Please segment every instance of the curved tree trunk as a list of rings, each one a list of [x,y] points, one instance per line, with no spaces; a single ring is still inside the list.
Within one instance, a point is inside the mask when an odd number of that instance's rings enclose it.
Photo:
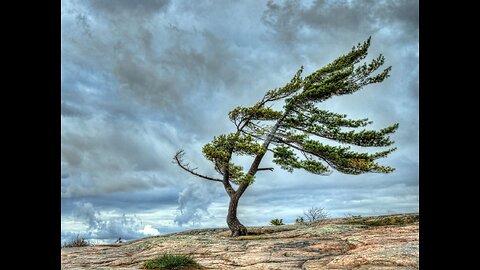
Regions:
[[[240,196],[232,196],[230,200],[230,202],[227,217],[227,222],[228,226],[232,233],[231,236],[234,237],[245,235],[247,234],[247,230],[245,226],[241,224],[237,217],[237,209],[238,203]]]

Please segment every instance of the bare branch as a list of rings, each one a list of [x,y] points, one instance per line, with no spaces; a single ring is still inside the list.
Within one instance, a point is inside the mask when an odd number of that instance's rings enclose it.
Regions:
[[[258,168],[257,171],[267,170],[272,171],[275,169],[271,167],[267,167],[269,168]]]
[[[312,207],[312,208],[304,212],[304,214],[306,217],[309,223],[317,222],[320,221],[325,220],[328,216],[328,212],[323,209],[325,208],[317,207]]]
[[[184,150],[178,150],[174,157],[175,162],[184,170],[190,173],[191,174],[204,179],[212,181],[223,182],[221,179],[214,178],[202,175],[195,172],[195,169],[190,168],[188,163],[185,164],[182,158],[183,158],[184,154]]]

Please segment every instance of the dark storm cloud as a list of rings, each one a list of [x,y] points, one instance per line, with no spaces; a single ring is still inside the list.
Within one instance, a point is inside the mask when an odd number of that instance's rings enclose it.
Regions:
[[[115,64],[113,68],[113,74],[121,85],[120,91],[151,106],[167,110],[174,110],[186,121],[197,129],[201,126],[187,121],[193,118],[194,113],[201,116],[205,114],[205,101],[209,99],[214,101],[219,98],[215,95],[227,85],[234,83],[241,77],[233,65],[233,55],[225,44],[210,32],[182,34],[178,35],[173,31],[166,29],[167,36],[172,35],[176,41],[171,41],[171,45],[165,48],[164,52],[149,58],[140,55],[136,52],[125,53]],[[190,110],[176,110],[180,107],[190,107]]]
[[[142,1],[120,0],[110,1],[112,0],[91,0],[87,1],[92,7],[96,11],[108,14],[112,16],[127,15],[131,15],[139,17],[146,17],[151,16],[157,13],[168,6],[170,0],[154,0]]]
[[[172,173],[171,158],[175,152],[175,143],[170,143],[157,139],[165,137],[176,138],[175,130],[169,129],[167,125],[152,127],[126,121],[110,122],[104,118],[98,117],[87,119],[68,118],[62,117],[62,173],[65,177],[62,181],[62,196],[70,197],[94,195],[149,188],[156,186],[165,186],[170,182],[169,177]]]
[[[254,185],[248,189],[240,204],[239,215],[248,225],[267,224],[270,218],[281,218],[291,221],[310,206],[321,206],[340,216],[349,211],[361,214],[418,210],[418,3],[414,1],[207,1],[62,1],[62,90],[61,99],[62,127],[62,230],[64,235],[73,235],[70,230],[88,229],[92,238],[129,236],[140,237],[142,227],[134,215],[142,216],[142,222],[163,232],[194,227],[224,227],[228,198],[220,185],[195,179],[170,163],[178,148],[187,150],[186,158],[202,173],[214,176],[215,172],[201,154],[201,147],[218,134],[233,131],[227,112],[238,105],[250,106],[267,90],[284,85],[301,65],[305,66],[305,76],[350,50],[352,46],[372,35],[369,60],[382,52],[386,58],[385,66],[392,65],[391,77],[380,85],[370,86],[353,95],[338,97],[321,104],[322,108],[346,114],[353,118],[369,118],[375,122],[370,128],[382,128],[394,122],[400,122],[400,129],[392,137],[399,149],[381,163],[398,168],[393,174],[350,176],[335,173],[326,178],[299,172],[290,175],[271,163],[271,157],[263,161],[262,166],[275,166],[275,171],[259,174]]]
[[[368,0],[362,1],[340,1],[318,0],[309,5],[302,4],[302,1],[296,0],[281,1],[268,1],[267,8],[264,13],[262,19],[265,24],[271,27],[282,40],[286,42],[291,42],[298,41],[299,37],[306,32],[310,31],[327,33],[331,35],[339,36],[343,36],[349,33],[359,33],[371,35],[379,31],[383,28],[391,27],[400,28],[401,35],[416,38],[418,34],[418,23],[419,19],[418,4],[417,0],[383,1]]]
[[[80,198],[74,198],[66,197],[62,198],[62,213],[73,215],[76,209],[76,203],[81,202],[88,202],[98,207],[104,211],[112,211],[120,209],[127,213],[141,212],[147,209],[154,209],[158,207],[170,208],[174,209],[178,207],[178,194],[183,190],[179,187],[175,186],[168,186],[170,187],[165,187],[146,190],[119,192],[108,194],[104,194],[101,196],[83,196]]]
[[[112,77],[117,85],[111,85],[102,91],[114,91],[113,97],[117,92],[143,104],[165,113],[174,111],[169,120],[190,132],[209,129],[203,123],[208,119],[217,120],[207,109],[207,101],[219,103],[224,97],[222,91],[238,92],[244,88],[246,80],[242,72],[242,65],[230,47],[208,30],[199,30],[190,24],[176,23],[152,15],[137,21],[130,21],[139,14],[127,15],[123,13],[118,14],[111,12],[107,18],[94,9],[77,6],[77,12],[82,13],[82,25],[65,23],[64,29],[71,27],[85,28],[86,21],[93,38],[87,38],[80,32],[64,30],[63,37],[72,41],[65,44],[62,56],[68,64],[63,68],[79,71],[89,77],[94,77],[102,73]],[[66,75],[64,88],[68,87],[68,73]],[[191,121],[196,117],[200,117],[204,121]],[[64,106],[67,113],[71,113],[70,107]],[[126,16],[126,20],[118,20],[118,17]],[[233,105],[232,101],[224,100],[225,103]],[[178,110],[179,106],[189,110]],[[73,87],[70,91],[79,91]]]

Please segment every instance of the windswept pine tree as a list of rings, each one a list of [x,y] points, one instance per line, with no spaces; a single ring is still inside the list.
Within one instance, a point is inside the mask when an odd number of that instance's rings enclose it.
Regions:
[[[318,175],[328,175],[334,170],[342,173],[356,175],[366,173],[391,173],[394,168],[377,164],[376,160],[385,157],[397,148],[395,147],[373,153],[352,151],[348,145],[367,147],[386,147],[395,143],[388,137],[398,129],[398,123],[379,130],[371,130],[359,129],[373,123],[367,119],[350,119],[345,115],[318,108],[319,103],[335,96],[351,94],[370,84],[379,83],[388,77],[391,66],[380,72],[376,72],[384,63],[384,56],[380,55],[369,63],[359,63],[366,57],[370,43],[370,39],[352,48],[350,52],[341,56],[326,66],[317,70],[306,77],[302,77],[303,66],[298,70],[289,83],[282,87],[268,91],[260,101],[250,107],[237,107],[229,112],[229,118],[236,128],[236,132],[217,136],[202,149],[204,155],[213,165],[220,177],[211,177],[200,174],[183,160],[184,150],[177,151],[174,159],[181,168],[196,176],[210,181],[222,183],[230,199],[227,217],[227,223],[234,237],[247,234],[247,228],[237,219],[237,209],[239,200],[246,190],[255,180],[258,171],[273,171],[273,168],[259,167],[267,151],[273,152],[273,162],[290,173],[299,168]],[[232,162],[234,155],[252,156],[253,160],[248,170]],[[324,143],[322,137],[348,146],[332,146]],[[282,101],[283,110],[272,110],[272,105]]]

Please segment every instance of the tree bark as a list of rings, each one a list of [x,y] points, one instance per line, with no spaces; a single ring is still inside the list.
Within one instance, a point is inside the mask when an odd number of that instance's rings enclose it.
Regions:
[[[247,228],[242,224],[240,222],[237,217],[237,210],[238,202],[241,196],[237,196],[233,195],[235,196],[231,196],[227,217],[227,222],[228,226],[232,233],[231,234],[232,237],[242,236],[243,235],[247,235]]]
[[[233,193],[228,181],[228,172],[225,172],[223,182],[226,190],[230,197],[230,202],[227,217],[227,222],[228,226],[232,233],[231,236],[234,237],[245,235],[247,235],[247,228],[242,224],[240,222],[237,217],[237,212],[238,202],[240,198],[248,187],[249,185],[248,183],[244,183],[240,184],[238,189]],[[284,120],[288,113],[288,110],[277,122],[272,129],[265,140],[262,147],[266,150],[273,139],[275,133],[278,129],[282,121]],[[266,151],[262,153],[257,155],[252,163],[248,173],[253,176],[258,172],[260,163],[264,156]]]

